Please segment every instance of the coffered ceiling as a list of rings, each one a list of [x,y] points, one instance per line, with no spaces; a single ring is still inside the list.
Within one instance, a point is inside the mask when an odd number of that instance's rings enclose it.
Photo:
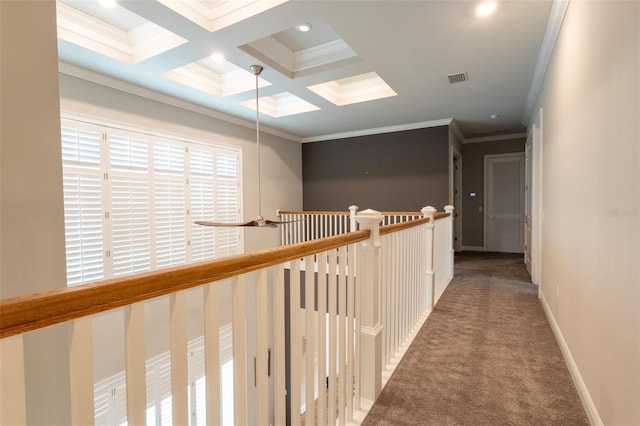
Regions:
[[[458,1],[236,0],[58,0],[58,30],[61,71],[112,86],[125,87],[143,96],[173,98],[251,127],[255,123],[255,78],[248,68],[254,63],[265,67],[259,79],[262,129],[300,142],[313,141],[369,132],[373,129],[417,128],[454,119],[465,139],[524,132],[525,109],[552,4],[548,1],[499,1],[493,15],[481,17],[476,14],[477,1]],[[310,30],[304,33],[296,27],[306,23]]]

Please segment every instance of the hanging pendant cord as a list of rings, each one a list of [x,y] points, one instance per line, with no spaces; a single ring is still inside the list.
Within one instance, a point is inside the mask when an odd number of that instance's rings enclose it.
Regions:
[[[256,135],[257,157],[257,167],[258,189],[258,213],[259,219],[262,219],[261,206],[261,171],[260,148],[260,141],[259,118],[259,111],[258,88],[258,76],[262,69],[257,69],[259,70],[255,73],[256,85]]]

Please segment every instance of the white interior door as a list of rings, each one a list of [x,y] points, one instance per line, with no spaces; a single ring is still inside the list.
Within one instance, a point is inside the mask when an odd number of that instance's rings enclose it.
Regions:
[[[511,154],[489,155],[485,156],[485,250],[495,252],[524,253],[524,170],[524,153]]]

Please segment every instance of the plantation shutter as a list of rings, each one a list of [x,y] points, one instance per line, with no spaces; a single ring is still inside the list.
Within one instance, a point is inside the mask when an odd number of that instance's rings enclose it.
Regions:
[[[238,220],[240,207],[239,200],[239,184],[238,177],[239,158],[236,153],[219,150],[216,153],[216,165],[215,200],[217,201],[214,214],[218,222],[233,222]],[[217,256],[228,256],[239,252],[239,234],[237,229],[231,228],[218,228],[218,249]]]
[[[148,144],[146,140],[123,134],[116,134],[110,133],[109,138],[111,201],[111,210],[110,214],[112,241],[111,255],[113,259],[113,276],[119,276],[143,272],[151,270],[151,249],[150,224],[154,219],[150,213],[150,192]]]
[[[189,188],[190,190],[191,218],[192,221],[213,220],[215,203],[214,190],[214,154],[211,150],[207,151],[196,147],[190,147],[189,151],[190,163]],[[196,225],[192,225],[190,245],[191,253],[191,257],[193,261],[199,261],[213,258],[216,254],[216,235],[215,228]]]
[[[94,385],[94,406],[95,426],[127,425],[126,388],[126,379],[124,373],[120,373],[106,380]]]
[[[153,146],[153,161],[154,165],[153,172],[155,220],[155,252],[156,268],[163,268],[186,263],[187,259],[186,242],[185,171],[185,149],[182,145],[156,142]]]
[[[69,126],[63,121],[61,130],[62,148],[62,160],[64,169],[63,182],[65,229],[67,282],[68,286],[104,279],[104,259],[103,222],[104,210],[102,196],[103,174],[101,168],[101,149],[102,133],[96,129],[89,130],[78,126]]]

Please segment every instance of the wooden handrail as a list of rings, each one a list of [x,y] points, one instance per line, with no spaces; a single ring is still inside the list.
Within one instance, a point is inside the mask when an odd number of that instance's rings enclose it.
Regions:
[[[198,263],[94,283],[0,300],[0,339],[135,303],[268,267],[317,253],[366,240],[370,235],[370,230],[361,230],[331,237],[258,251],[205,262]]]
[[[279,211],[279,214],[297,214],[320,215],[350,215],[350,212],[346,211]],[[423,212],[379,212],[383,215],[388,216],[422,216]],[[449,213],[443,212],[435,212],[435,219],[437,220],[449,216]]]
[[[415,212],[417,211],[411,212],[402,212],[389,211],[385,212],[379,212],[383,215],[390,216],[423,216],[422,212]]]
[[[279,211],[278,213],[279,215],[288,214],[297,214],[318,215],[350,215],[350,211]]]
[[[428,223],[430,219],[427,217],[423,218],[411,220],[383,226],[380,227],[379,234],[383,235],[407,229],[424,224],[424,223]]]

